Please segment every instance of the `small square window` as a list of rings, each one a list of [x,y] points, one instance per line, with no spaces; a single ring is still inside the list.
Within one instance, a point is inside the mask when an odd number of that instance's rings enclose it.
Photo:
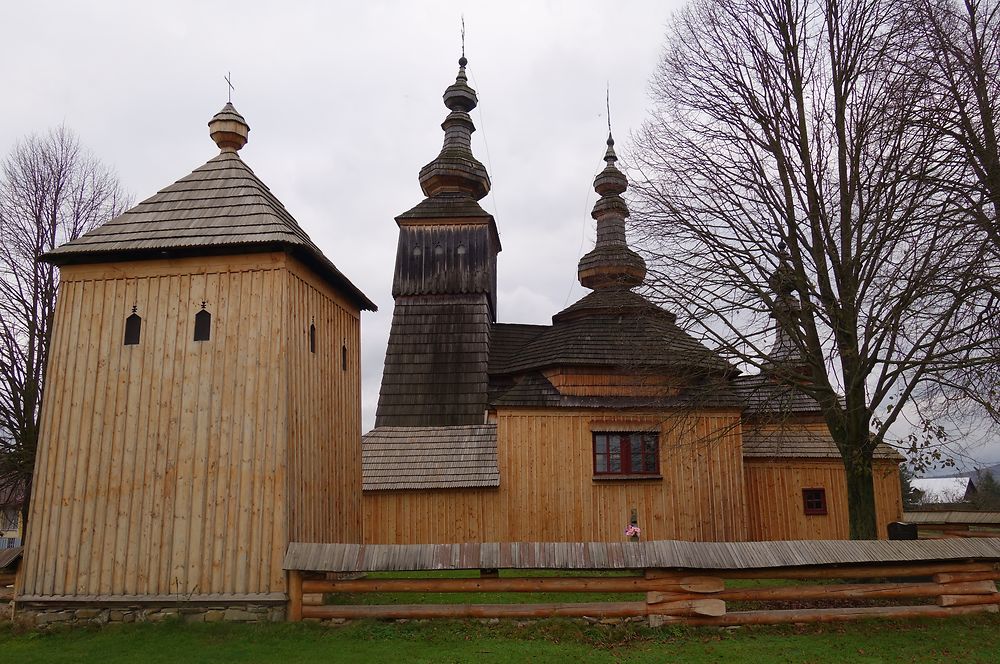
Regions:
[[[807,515],[827,515],[827,506],[824,488],[805,488],[802,490],[804,513]]]

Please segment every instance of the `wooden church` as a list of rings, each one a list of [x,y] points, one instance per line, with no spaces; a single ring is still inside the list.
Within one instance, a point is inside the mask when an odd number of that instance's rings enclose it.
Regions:
[[[393,290],[395,305],[374,429],[363,437],[365,543],[435,543],[477,541],[622,541],[626,526],[637,525],[644,539],[719,540],[832,539],[849,537],[844,469],[815,402],[780,386],[772,370],[795,361],[787,336],[779,329],[770,367],[758,376],[746,376],[676,326],[675,317],[634,292],[646,275],[645,261],[627,246],[625,231],[627,179],[617,167],[613,140],[608,136],[604,169],[595,177],[597,245],[578,262],[579,283],[593,292],[553,316],[551,326],[497,323],[496,257],[501,248],[496,222],[478,203],[490,190],[489,176],[470,150],[476,94],[468,85],[462,57],[456,82],[445,90],[444,147],[418,174],[426,199],[396,219],[399,231]],[[875,471],[879,532],[885,537],[887,523],[902,517],[897,454],[884,446],[876,451]]]
[[[21,606],[125,601],[240,604],[285,601],[286,579],[281,564],[289,540],[357,542],[361,537],[359,316],[376,306],[328,260],[238,153],[248,140],[249,126],[230,103],[208,123],[220,153],[188,175],[95,230],[43,257],[60,266],[61,280],[50,354],[26,550],[18,593]]]
[[[645,261],[625,241],[626,187],[610,135],[596,187],[597,244],[579,263],[578,278],[591,292],[541,326],[497,322],[497,257],[501,247],[496,220],[478,204],[490,191],[490,177],[470,149],[476,93],[468,84],[463,56],[456,81],[445,90],[444,148],[418,175],[426,199],[400,216],[393,290],[394,310],[374,430],[361,437],[359,319],[376,306],[335,267],[240,157],[250,126],[229,103],[208,124],[219,155],[115,219],[43,257],[61,269],[25,555],[16,592],[20,606],[43,611],[69,605],[180,604],[187,606],[283,605],[288,585],[281,561],[290,542],[401,543],[512,541],[621,541],[627,526],[636,526],[644,539],[717,540],[847,538],[845,473],[815,403],[782,387],[771,370],[747,377],[678,327],[674,316],[634,292],[646,275]],[[896,454],[882,448],[875,453],[879,531],[902,515]],[[780,329],[772,359],[776,368],[796,361]]]

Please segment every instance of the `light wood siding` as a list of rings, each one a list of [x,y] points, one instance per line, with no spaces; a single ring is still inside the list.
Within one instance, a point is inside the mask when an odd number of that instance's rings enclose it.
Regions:
[[[750,540],[821,539],[849,539],[849,525],[845,472],[841,460],[746,459],[745,468]],[[877,521],[879,537],[886,538],[886,524],[902,518],[902,506],[897,462],[876,460],[874,470]],[[826,489],[827,515],[805,515],[802,494],[802,488],[822,488]]]
[[[49,366],[22,591],[26,595],[141,595],[283,592],[281,560],[287,540],[285,453],[287,431],[285,302],[288,285],[283,253],[63,267]],[[193,322],[203,300],[212,315],[211,341],[193,342]],[[124,322],[134,303],[142,320],[140,344],[123,346]]]
[[[361,467],[360,446],[361,428],[359,311],[302,267],[292,262],[289,274],[289,325],[287,362],[289,367],[289,481],[290,536],[294,542],[361,542]],[[316,325],[316,353],[310,352],[309,331],[311,323]],[[347,367],[342,367],[342,350],[347,347]]]
[[[476,490],[369,492],[364,495],[366,543],[437,543],[471,541],[621,541],[632,510],[636,509],[644,539],[743,540],[746,536],[739,416],[735,413],[707,413],[685,416],[681,422],[669,414],[644,413],[623,415],[613,411],[500,410],[497,414],[500,489]],[[661,431],[660,456],[662,480],[593,480],[591,422],[607,427],[609,422],[621,422],[623,429],[646,422]]]

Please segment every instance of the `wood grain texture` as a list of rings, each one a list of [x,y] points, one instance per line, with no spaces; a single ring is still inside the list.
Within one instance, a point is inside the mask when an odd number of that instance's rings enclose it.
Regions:
[[[361,542],[361,396],[360,373],[360,320],[357,308],[322,282],[312,277],[306,267],[292,263],[288,276],[289,308],[288,349],[286,359],[289,369],[289,476],[290,534],[295,541]],[[316,326],[316,352],[309,352],[309,330],[311,323]],[[342,362],[345,347],[347,360],[346,369]]]
[[[749,520],[749,540],[822,539],[849,539],[849,529],[845,471],[840,459],[781,459],[745,458],[747,516]],[[897,463],[893,460],[876,460],[874,471],[877,522],[879,537],[887,537],[887,524],[902,518],[902,506]],[[804,488],[826,488],[827,515],[804,515],[802,492]]]
[[[320,541],[357,541],[360,537],[360,404],[357,306],[302,264],[283,253],[135,262],[63,267],[58,301],[35,482],[23,594],[34,597],[96,596],[101,597],[282,593],[286,588],[281,563],[290,535]],[[193,320],[203,301],[212,315],[211,339],[203,342],[193,341]],[[133,305],[143,320],[140,344],[123,346],[123,327]],[[310,354],[306,332],[314,317],[325,344]],[[348,348],[346,370],[342,366],[343,347]]]
[[[743,506],[743,476],[737,413],[715,413],[685,416],[682,421],[671,413],[621,413],[614,411],[500,409],[497,414],[500,487],[494,490],[458,490],[365,492],[365,543],[424,543],[514,541],[621,541],[623,530],[635,508],[644,539],[745,540],[746,522]],[[620,422],[632,427],[639,418],[661,431],[661,479],[638,481],[593,481],[591,421]]]

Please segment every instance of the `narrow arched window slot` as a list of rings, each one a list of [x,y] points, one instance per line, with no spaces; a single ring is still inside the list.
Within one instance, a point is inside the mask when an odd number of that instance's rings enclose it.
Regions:
[[[194,341],[206,341],[210,340],[211,332],[211,314],[205,309],[206,303],[202,302],[202,309],[195,315],[194,336]]]
[[[136,345],[140,343],[141,329],[142,318],[136,313],[137,307],[133,306],[131,315],[126,318],[124,334],[124,345]]]
[[[346,345],[342,345],[342,370],[347,370],[348,357],[348,353]]]
[[[316,329],[315,324],[311,324],[309,330],[309,348],[311,353],[316,353]]]

